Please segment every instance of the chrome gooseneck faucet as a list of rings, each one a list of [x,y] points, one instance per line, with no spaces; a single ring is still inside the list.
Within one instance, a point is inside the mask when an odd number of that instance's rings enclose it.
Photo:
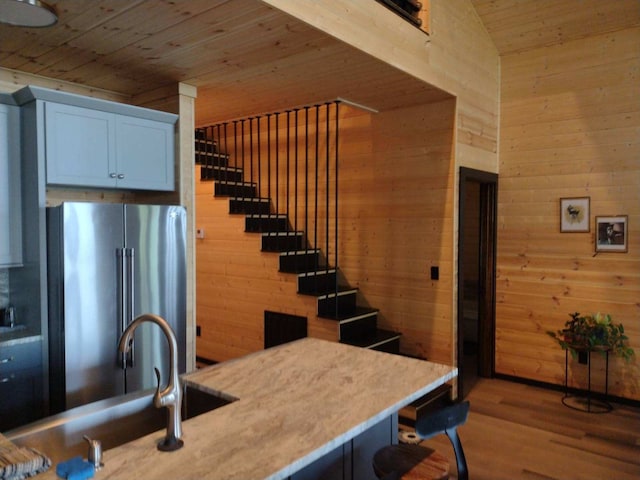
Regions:
[[[156,323],[162,330],[167,338],[169,344],[170,358],[170,376],[169,381],[165,389],[160,392],[160,372],[156,367],[157,387],[154,397],[154,404],[157,408],[166,407],[169,413],[168,417],[167,434],[164,440],[158,444],[158,449],[162,451],[172,451],[183,447],[182,435],[181,418],[182,390],[178,373],[178,349],[176,337],[169,324],[161,317],[151,314],[142,314],[129,324],[121,336],[119,343],[119,351],[126,354],[130,349],[134,332],[139,325],[144,322]]]

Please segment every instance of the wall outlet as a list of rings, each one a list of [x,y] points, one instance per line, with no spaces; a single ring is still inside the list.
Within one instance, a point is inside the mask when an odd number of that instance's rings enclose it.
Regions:
[[[431,281],[432,280],[438,280],[439,278],[439,267],[435,266],[432,266],[430,270]]]
[[[205,237],[205,230],[202,228],[197,228],[196,231],[196,238],[199,239],[204,239]]]

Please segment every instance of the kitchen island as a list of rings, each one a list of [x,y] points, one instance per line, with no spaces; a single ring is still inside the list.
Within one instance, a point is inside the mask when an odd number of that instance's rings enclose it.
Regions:
[[[104,452],[104,467],[94,475],[98,479],[198,478],[229,479],[336,478],[335,471],[340,471],[344,478],[359,478],[355,464],[359,460],[368,469],[370,453],[382,445],[367,445],[369,437],[382,444],[391,443],[397,433],[397,410],[453,378],[458,373],[453,367],[316,339],[306,338],[199,370],[184,376],[183,381],[189,385],[233,401],[225,406],[183,422],[184,448],[170,453],[157,451],[156,444],[164,435],[164,431],[157,432]],[[51,470],[36,478],[56,478],[54,465]]]

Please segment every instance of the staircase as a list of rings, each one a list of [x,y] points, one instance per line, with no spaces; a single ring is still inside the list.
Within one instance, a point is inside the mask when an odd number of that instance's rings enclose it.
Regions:
[[[339,269],[330,265],[320,249],[310,246],[305,231],[295,230],[286,214],[274,212],[272,198],[261,198],[258,194],[258,185],[254,182],[246,182],[243,168],[230,165],[230,156],[218,146],[226,144],[212,137],[209,129],[197,129],[195,142],[196,164],[201,166],[201,180],[214,182],[214,196],[229,198],[229,213],[233,215],[245,214],[245,231],[261,236],[261,250],[279,256],[279,271],[297,276],[297,294],[312,296],[317,299],[317,317],[335,321],[338,326],[338,340],[342,343],[392,353],[399,353],[400,333],[377,328],[378,309],[358,306],[357,299],[358,290],[341,281]]]

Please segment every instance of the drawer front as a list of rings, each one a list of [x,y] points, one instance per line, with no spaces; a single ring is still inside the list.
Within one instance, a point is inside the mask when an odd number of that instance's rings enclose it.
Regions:
[[[32,342],[8,346],[0,346],[0,381],[4,378],[8,378],[7,375],[14,374],[21,371],[36,368],[40,366],[42,362],[41,345],[41,341]]]

